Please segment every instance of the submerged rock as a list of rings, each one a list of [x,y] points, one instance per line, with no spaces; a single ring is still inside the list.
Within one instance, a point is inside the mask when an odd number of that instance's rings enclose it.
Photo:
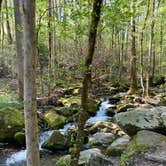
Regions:
[[[106,156],[103,155],[99,149],[95,148],[87,150],[81,152],[80,154],[78,166],[111,166],[113,165],[111,161],[112,160],[107,159]],[[70,159],[71,161],[70,155],[67,155],[62,157],[58,160],[57,165],[58,166],[69,166],[70,164]]]
[[[16,132],[18,132],[22,130],[24,126],[24,121],[22,112],[18,111],[20,110],[9,108],[3,108],[5,109],[0,109],[0,142],[5,142],[12,141],[14,140],[14,136]]]
[[[128,135],[132,136],[135,135],[138,131],[143,130],[147,130],[156,131],[165,135],[166,135],[166,107],[157,107],[149,109],[144,108],[140,108],[134,109],[128,112],[116,114],[114,118],[116,124],[117,123]]]
[[[132,140],[126,149],[121,156],[120,162],[120,166],[148,166],[146,165],[153,166],[164,166],[166,163],[165,155],[166,153],[166,136],[150,131],[142,130],[144,131],[139,131],[135,137]]]

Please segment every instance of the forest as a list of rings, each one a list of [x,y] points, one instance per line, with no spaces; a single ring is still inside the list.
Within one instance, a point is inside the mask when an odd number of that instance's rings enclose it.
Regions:
[[[166,165],[166,47],[166,0],[160,0],[36,0],[0,0],[0,126],[0,165],[7,166],[160,166]]]

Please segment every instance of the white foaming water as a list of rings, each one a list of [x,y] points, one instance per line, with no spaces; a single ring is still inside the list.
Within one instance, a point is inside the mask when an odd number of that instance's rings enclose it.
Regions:
[[[108,120],[111,119],[111,118],[106,115],[105,114],[105,109],[106,109],[112,106],[111,103],[110,105],[108,100],[104,101],[103,101],[100,106],[99,109],[99,110],[96,115],[97,116],[92,117],[87,120],[87,123],[92,124],[96,123],[97,122],[103,122]]]
[[[6,164],[7,166],[14,165],[12,164],[20,163],[24,161],[26,161],[26,150],[21,150],[21,151],[13,153],[8,159],[7,157]],[[53,132],[55,130],[50,130],[52,131],[46,131],[41,134],[39,140],[39,147],[40,151],[42,149],[41,146],[49,137]]]

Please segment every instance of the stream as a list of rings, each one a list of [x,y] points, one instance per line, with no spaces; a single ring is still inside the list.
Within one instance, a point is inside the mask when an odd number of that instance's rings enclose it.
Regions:
[[[26,149],[21,149],[23,150],[16,150],[12,152],[6,153],[2,153],[0,150],[0,166],[26,166]],[[88,125],[89,124],[94,124],[97,122],[103,122],[108,120],[112,118],[105,115],[105,109],[111,106],[111,105],[108,100],[103,100],[96,115],[97,116],[91,117],[87,120]],[[41,157],[41,165],[46,166],[51,166],[55,165],[57,157],[61,155],[48,153],[47,154]],[[46,131],[40,134],[39,143],[39,149],[42,150],[41,145],[50,137],[54,130],[49,130],[51,131]],[[61,133],[64,134],[67,129],[73,127],[75,127],[73,123],[69,123],[65,125],[63,129],[60,129]]]

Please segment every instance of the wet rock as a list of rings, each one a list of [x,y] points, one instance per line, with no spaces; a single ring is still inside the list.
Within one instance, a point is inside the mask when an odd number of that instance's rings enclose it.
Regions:
[[[143,130],[147,130],[156,131],[165,135],[166,135],[166,107],[155,107],[150,109],[142,108],[133,109],[133,110],[128,112],[116,114],[114,117],[114,121],[121,127],[121,129],[129,135],[131,136],[135,135],[138,131]]]
[[[113,117],[114,116],[116,111],[115,112],[116,106],[117,105],[110,105],[109,107],[105,109],[105,114],[108,116]]]
[[[65,117],[58,114],[54,111],[49,111],[44,114],[44,119],[47,123],[49,128],[54,129],[58,129],[62,127],[67,121],[67,119]]]
[[[106,152],[107,155],[116,156],[120,156],[122,153],[126,148],[130,141],[130,137],[126,135],[125,136],[117,138],[107,149]]]
[[[93,135],[89,138],[89,142],[88,143],[90,147],[93,146],[98,145],[107,146],[112,143],[115,139],[115,136],[111,133],[97,132],[99,133],[97,133]]]
[[[126,149],[121,156],[120,163],[121,166],[137,166],[139,165],[144,166],[148,165],[153,166],[159,166],[159,165],[163,166],[166,164],[165,160],[166,148],[166,136],[150,131],[142,130],[144,131],[139,131],[135,137],[132,140]]]
[[[21,131],[23,129],[24,125],[24,120],[22,112],[21,112],[18,110],[10,108],[3,108],[5,109],[0,109],[0,142],[4,142],[13,141],[15,133]]]
[[[47,149],[52,151],[61,150],[65,150],[69,148],[70,144],[69,140],[68,139],[65,135],[61,134],[61,132],[59,131],[54,131],[52,135],[51,135],[47,141],[42,144],[42,148]]]
[[[113,165],[111,161],[112,160],[110,160],[103,155],[99,149],[95,148],[87,150],[81,152],[80,155],[78,166],[111,166]],[[70,164],[70,155],[67,155],[62,157],[58,160],[57,165],[58,166],[69,166]]]

